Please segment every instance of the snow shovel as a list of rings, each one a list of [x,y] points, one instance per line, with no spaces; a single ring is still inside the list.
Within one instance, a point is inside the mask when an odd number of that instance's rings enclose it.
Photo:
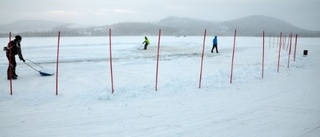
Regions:
[[[139,45],[137,48],[138,50],[142,50],[144,48],[143,45],[144,44]]]
[[[38,70],[30,64],[25,62],[24,63],[34,70],[40,73],[41,76],[51,76],[55,74],[53,72],[49,72],[48,70],[43,69],[43,67],[36,63],[28,59],[26,60],[30,61],[33,65],[35,65],[41,68],[42,69]]]

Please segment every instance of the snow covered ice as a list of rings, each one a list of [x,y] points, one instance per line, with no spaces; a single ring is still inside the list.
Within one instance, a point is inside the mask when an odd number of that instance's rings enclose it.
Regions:
[[[143,36],[127,37],[112,37],[112,45],[114,88],[114,94],[111,94],[111,89],[109,55],[109,38],[105,37],[61,37],[60,45],[59,84],[59,95],[55,96],[56,88],[56,75],[44,77],[31,69],[22,62],[18,61],[17,71],[19,78],[13,81],[13,96],[10,95],[9,82],[6,78],[7,64],[5,52],[0,52],[0,137],[25,136],[43,136],[50,137],[63,136],[128,137],[178,137],[211,137],[215,136],[224,137],[242,136],[247,137],[314,137],[320,135],[320,49],[320,38],[298,38],[297,56],[295,63],[292,52],[289,69],[287,45],[281,52],[280,69],[277,73],[278,53],[277,38],[265,38],[265,62],[264,79],[261,78],[262,37],[237,37],[233,78],[232,85],[229,81],[230,77],[233,37],[219,37],[219,53],[210,53],[212,45],[212,36],[206,37],[205,53],[201,89],[199,85],[200,66],[203,37],[161,37],[158,88],[155,92],[155,81],[156,59],[158,36],[149,36],[151,43],[146,51],[142,50]],[[22,48],[24,57],[40,64],[49,70],[55,71],[56,61],[57,38],[26,38],[22,42]],[[8,42],[8,38],[0,38],[0,43],[5,46]],[[309,50],[308,56],[302,56],[303,50]]]

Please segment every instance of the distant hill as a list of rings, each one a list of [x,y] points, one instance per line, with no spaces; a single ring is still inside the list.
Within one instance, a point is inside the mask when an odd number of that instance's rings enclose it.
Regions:
[[[263,31],[265,31],[266,35],[270,35],[275,36],[282,32],[287,35],[291,33],[295,34],[299,34],[299,36],[312,37],[320,37],[320,31],[314,31],[306,30],[296,27],[291,24],[280,19],[275,18],[271,17],[258,15],[253,15],[255,16],[250,16],[233,20],[221,22],[217,22],[211,21],[188,18],[168,17],[160,20],[156,22],[148,23],[136,23],[130,22],[111,25],[106,27],[112,28],[116,33],[113,35],[131,35],[134,31],[134,35],[157,35],[157,31],[161,28],[164,36],[165,35],[183,36],[188,35],[203,35],[204,29],[207,29],[207,35],[231,36],[234,34],[234,30],[237,29],[237,34],[241,36],[261,36]]]
[[[293,33],[294,34],[298,34],[306,36],[319,36],[320,33],[316,31],[305,30],[297,27],[283,20],[272,17],[257,15],[253,15],[255,16],[250,16],[234,20],[222,22],[219,25],[220,28],[225,28],[223,29],[219,29],[220,32],[222,32],[230,30],[234,31],[236,28],[239,33],[239,35],[261,35],[261,32],[264,31],[269,34],[274,35],[276,35],[282,32],[285,34]]]
[[[66,36],[102,36],[107,35],[107,29],[111,28],[113,32],[113,35],[123,36],[144,35],[158,35],[158,30],[162,28],[162,35],[179,36],[202,36],[204,29],[207,29],[207,35],[232,36],[236,28],[237,30],[237,35],[242,36],[261,36],[263,30],[267,35],[275,36],[282,32],[287,35],[291,33],[306,37],[320,37],[320,31],[312,31],[299,28],[289,23],[277,18],[257,15],[241,18],[222,22],[218,22],[203,20],[188,18],[168,17],[155,22],[126,22],[103,26],[91,27],[74,27],[74,24],[46,21],[24,20],[3,25],[0,25],[0,37],[6,37],[8,32],[18,33],[25,36],[55,36],[57,31],[61,31]]]
[[[291,33],[298,34],[305,36],[320,36],[319,31],[311,31],[302,29],[294,26],[289,23],[279,19],[271,17],[266,16],[254,15],[255,16],[250,16],[233,20],[221,22],[216,22],[199,20],[186,18],[169,17],[164,19],[160,20],[157,24],[161,26],[168,26],[180,29],[180,32],[177,32],[177,35],[196,35],[202,34],[203,30],[207,28],[208,35],[233,35],[236,28],[239,35],[244,36],[261,36],[263,30],[269,35],[277,35],[281,32],[287,34]]]
[[[0,25],[0,32],[16,32],[18,33],[23,32],[27,32],[44,31],[50,31],[55,28],[69,25],[71,24],[66,23],[50,21],[36,20],[20,20],[18,21],[17,21],[7,24]]]

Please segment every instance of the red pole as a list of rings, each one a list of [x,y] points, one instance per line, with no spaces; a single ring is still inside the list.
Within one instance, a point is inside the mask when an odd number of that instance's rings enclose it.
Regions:
[[[282,38],[282,32],[281,31],[280,36],[279,40],[280,38],[279,47],[278,61],[278,65],[277,72],[279,72],[280,62],[281,52],[281,48],[282,40],[281,42]]]
[[[159,31],[158,42],[157,57],[156,72],[156,76],[155,91],[159,90],[158,89],[158,74],[159,60],[160,45],[161,30],[160,28]]]
[[[283,48],[281,49],[285,50],[286,48],[285,44],[286,46],[286,40],[287,36],[285,35],[284,34],[284,38],[282,46]]]
[[[262,78],[264,78],[264,56],[265,50],[264,52],[265,48],[265,33],[263,30],[263,40],[262,53]],[[270,36],[269,38],[269,49],[270,47]]]
[[[290,44],[289,42],[289,49],[288,60],[288,64],[287,68],[289,68],[290,64],[291,48],[292,46],[292,32],[289,37],[290,42],[289,40]]]
[[[297,42],[298,34],[296,34],[295,43],[294,57],[294,63],[296,60],[296,54]]]
[[[288,36],[287,49],[286,50],[288,51],[290,47],[291,41],[291,37],[292,33]]]
[[[275,43],[274,45],[275,39],[274,41],[275,37],[273,35],[273,43],[272,41],[273,45],[272,43],[273,47],[274,48]]]
[[[232,84],[233,72],[234,59],[235,51],[236,35],[236,31],[235,29],[234,38],[233,50],[232,57],[231,70],[230,83],[231,84]]]
[[[204,32],[203,46],[201,60],[201,64],[200,75],[199,84],[199,88],[201,88],[202,78],[203,65],[204,57],[205,44],[206,36],[206,28]]]
[[[112,47],[111,49],[112,44],[111,41],[112,43],[111,38],[112,35],[111,34],[111,29],[109,29],[109,46],[110,60],[110,68],[111,78],[111,82],[112,90],[111,88],[112,92],[113,95],[114,91],[114,87],[113,78],[113,74],[112,59]]]
[[[11,73],[12,69],[9,69],[9,71],[10,71],[8,75],[9,75],[10,79],[10,95],[13,95],[13,86],[12,79],[13,75],[12,77],[12,71]],[[14,66],[10,65],[12,64],[12,56],[14,55],[11,55],[11,50],[9,50],[9,68]],[[12,47],[11,42],[11,32],[9,32],[9,45],[10,43],[9,47]]]
[[[286,50],[287,52],[288,48],[289,36],[285,36],[284,44],[282,45],[284,50]]]
[[[271,34],[269,34],[269,49],[271,49]]]
[[[277,47],[279,47],[279,37],[281,36],[277,37]]]
[[[58,80],[59,70],[58,72],[59,68],[59,57],[60,43],[60,30],[58,33],[58,37],[57,50],[57,54],[56,69],[56,95],[58,95]]]

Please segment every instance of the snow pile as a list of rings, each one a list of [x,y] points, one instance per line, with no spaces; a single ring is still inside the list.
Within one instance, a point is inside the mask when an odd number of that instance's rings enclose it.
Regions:
[[[7,60],[4,52],[1,52],[0,65],[0,131],[0,137],[13,136],[102,136],[137,136],[181,136],[185,137],[201,136],[205,137],[218,136],[235,136],[284,137],[316,136],[320,134],[320,83],[319,38],[299,38],[296,61],[294,62],[292,53],[289,68],[288,68],[288,51],[285,46],[281,51],[281,56],[279,74],[277,70],[278,56],[279,50],[276,43],[266,39],[264,79],[261,78],[261,69],[262,38],[254,37],[237,37],[234,69],[232,83],[230,85],[230,77],[233,37],[219,37],[219,53],[210,53],[211,47],[211,38],[207,36],[202,82],[199,89],[200,63],[203,37],[161,37],[158,88],[155,92],[155,80],[157,41],[158,37],[150,37],[151,43],[147,51],[140,50],[143,36],[139,37],[113,37],[112,42],[114,81],[114,94],[111,94],[111,90],[108,37],[61,37],[59,73],[58,96],[55,95],[56,89],[56,76],[43,77],[21,62],[18,62],[17,72],[19,76],[18,80],[13,81],[13,96],[10,95],[9,82],[6,78]],[[25,38],[22,42],[24,57],[40,64],[49,70],[55,70],[56,50],[57,38]],[[309,50],[309,55],[305,57],[301,54],[304,49]],[[6,44],[8,39],[1,38],[0,43]]]

